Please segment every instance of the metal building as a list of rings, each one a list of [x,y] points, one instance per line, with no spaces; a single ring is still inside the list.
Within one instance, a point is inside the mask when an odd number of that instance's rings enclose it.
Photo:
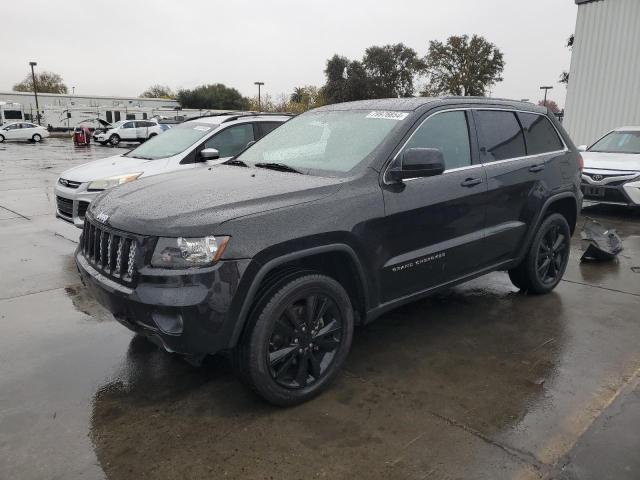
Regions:
[[[640,125],[640,0],[574,0],[578,6],[578,12],[565,108],[564,126],[576,144],[590,144],[613,128],[629,125]]]

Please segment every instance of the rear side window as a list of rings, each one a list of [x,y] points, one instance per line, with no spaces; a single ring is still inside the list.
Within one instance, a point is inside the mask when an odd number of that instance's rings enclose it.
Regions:
[[[258,129],[259,133],[259,137],[261,138],[269,133],[274,130],[282,124],[279,122],[257,122]]]
[[[476,112],[476,117],[478,121],[479,141],[484,163],[526,156],[524,136],[514,112],[504,111],[481,110]]]
[[[562,150],[564,147],[555,129],[547,117],[541,115],[519,112],[518,115],[524,132],[527,151],[528,155],[533,155]]]
[[[254,141],[253,123],[245,123],[230,127],[217,134],[205,143],[205,148],[214,148],[218,150],[221,158],[235,156],[247,147],[248,143]]]
[[[471,158],[468,126],[465,111],[453,111],[436,114],[427,119],[414,133],[404,148],[404,150],[411,148],[436,148],[442,151],[446,170],[467,166],[471,165]]]

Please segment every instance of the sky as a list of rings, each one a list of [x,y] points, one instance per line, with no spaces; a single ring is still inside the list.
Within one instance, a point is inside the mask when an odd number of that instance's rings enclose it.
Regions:
[[[535,101],[542,98],[541,85],[554,85],[548,97],[563,106],[567,88],[557,82],[562,70],[569,70],[570,52],[564,44],[575,27],[577,9],[574,0],[390,0],[386,1],[344,0],[307,1],[303,0],[110,0],[106,2],[68,2],[44,0],[3,1],[2,9],[0,91],[9,90],[29,72],[29,60],[38,62],[37,69],[60,73],[67,85],[79,94],[137,96],[153,83],[167,84],[174,89],[189,88],[208,83],[223,83],[248,96],[257,95],[256,81],[264,82],[263,92],[276,96],[291,92],[296,86],[323,85],[326,60],[336,53],[360,60],[368,46],[401,43],[414,48],[420,56],[426,55],[430,39],[444,41],[450,35],[480,34],[503,51],[506,64],[502,81],[493,87],[491,96]]]

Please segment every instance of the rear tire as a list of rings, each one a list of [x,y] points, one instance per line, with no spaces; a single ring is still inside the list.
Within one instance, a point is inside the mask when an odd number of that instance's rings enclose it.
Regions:
[[[303,272],[298,276],[286,278],[274,288],[254,308],[243,339],[235,352],[235,363],[246,383],[268,402],[278,406],[291,406],[307,401],[321,393],[334,379],[347,356],[352,342],[354,319],[353,309],[347,291],[335,280],[322,274]]]
[[[109,139],[109,143],[113,146],[117,146],[120,142],[120,137],[116,134],[112,134]]]
[[[526,256],[520,265],[509,271],[509,276],[513,284],[521,290],[537,294],[543,294],[552,291],[561,280],[567,266],[570,252],[570,230],[567,220],[561,214],[555,213],[545,218],[536,233]]]
[[[38,134],[34,134],[32,137],[32,141],[36,143],[38,143],[42,140],[42,136]]]

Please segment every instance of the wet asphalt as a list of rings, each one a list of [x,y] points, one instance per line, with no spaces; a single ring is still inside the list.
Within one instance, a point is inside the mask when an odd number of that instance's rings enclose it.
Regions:
[[[392,312],[367,327],[358,329],[346,367],[331,389],[312,402],[292,409],[276,409],[261,402],[235,379],[225,357],[210,357],[200,369],[162,351],[120,326],[85,293],[71,259],[80,231],[54,217],[53,186],[59,173],[74,165],[124,151],[103,146],[74,147],[69,139],[51,139],[38,145],[0,143],[0,479],[262,478],[539,479],[640,479],[640,214],[621,208],[595,206],[582,212],[619,231],[626,247],[615,263],[581,264],[579,235],[574,236],[572,253],[566,277],[554,292],[543,297],[519,294],[504,273],[495,273]]]

